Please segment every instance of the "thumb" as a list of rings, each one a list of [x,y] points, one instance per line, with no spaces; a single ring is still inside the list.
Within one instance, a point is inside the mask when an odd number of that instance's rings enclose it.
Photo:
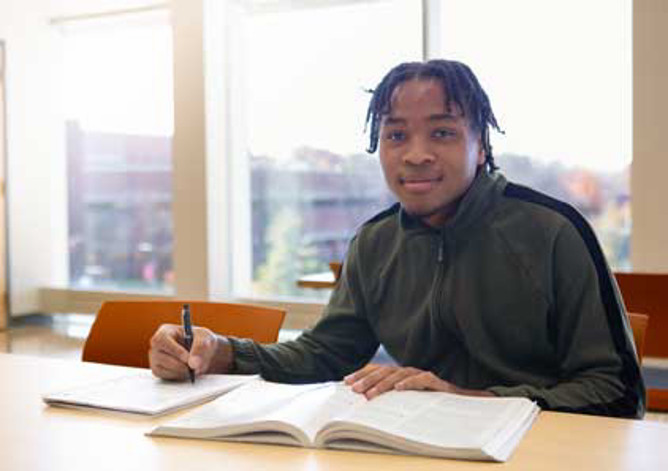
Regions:
[[[198,355],[197,355],[193,352],[191,352],[187,363],[189,367],[197,373],[199,374],[202,363],[202,358]]]
[[[196,373],[200,374],[205,365],[205,358],[209,356],[210,342],[206,331],[201,332],[201,330],[195,333],[193,343],[188,360],[188,366],[193,369]]]

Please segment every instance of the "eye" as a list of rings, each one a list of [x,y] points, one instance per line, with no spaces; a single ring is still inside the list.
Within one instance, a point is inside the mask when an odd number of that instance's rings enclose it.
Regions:
[[[400,142],[406,140],[406,136],[405,132],[398,130],[392,130],[385,133],[385,139],[391,141],[396,142]]]
[[[440,128],[433,131],[432,134],[433,137],[439,139],[445,139],[450,138],[456,136],[456,131],[455,131],[451,129],[444,128]]]

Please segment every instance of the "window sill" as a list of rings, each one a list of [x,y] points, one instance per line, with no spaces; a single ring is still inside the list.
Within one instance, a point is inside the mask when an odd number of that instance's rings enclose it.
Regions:
[[[112,300],[174,300],[175,296],[160,294],[115,291],[91,290],[68,288],[42,287],[39,291],[39,308],[41,313],[76,313],[95,314],[102,302]],[[237,298],[228,301],[284,308],[287,313],[282,329],[289,329],[302,330],[313,326],[321,315],[325,304],[309,302],[303,302],[292,300],[288,301],[271,299]]]

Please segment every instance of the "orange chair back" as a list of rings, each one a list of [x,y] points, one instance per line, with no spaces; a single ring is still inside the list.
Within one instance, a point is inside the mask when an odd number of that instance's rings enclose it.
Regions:
[[[647,406],[648,410],[653,411],[668,412],[668,389],[647,389]]]
[[[151,337],[160,325],[167,323],[181,324],[181,311],[184,301],[109,301],[102,304],[85,343],[82,354],[82,361],[147,368],[149,367],[148,354]],[[193,325],[206,327],[219,334],[248,338],[264,343],[276,342],[286,313],[283,309],[232,303],[198,302],[189,302],[192,316]]]
[[[663,274],[651,273],[625,273],[617,272],[615,277],[620,289],[627,312],[640,312],[648,315],[651,323],[651,328],[647,332],[644,354],[651,357],[668,357],[668,307],[668,273]]]
[[[632,331],[633,334],[633,338],[639,363],[642,363],[645,344],[645,340],[649,318],[648,315],[636,313],[627,313]]]

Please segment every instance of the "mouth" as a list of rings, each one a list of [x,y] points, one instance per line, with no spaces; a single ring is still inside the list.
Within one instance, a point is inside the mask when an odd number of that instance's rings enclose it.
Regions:
[[[408,192],[417,194],[426,193],[430,191],[438,184],[443,181],[442,175],[437,177],[400,177],[399,180],[400,185]]]

